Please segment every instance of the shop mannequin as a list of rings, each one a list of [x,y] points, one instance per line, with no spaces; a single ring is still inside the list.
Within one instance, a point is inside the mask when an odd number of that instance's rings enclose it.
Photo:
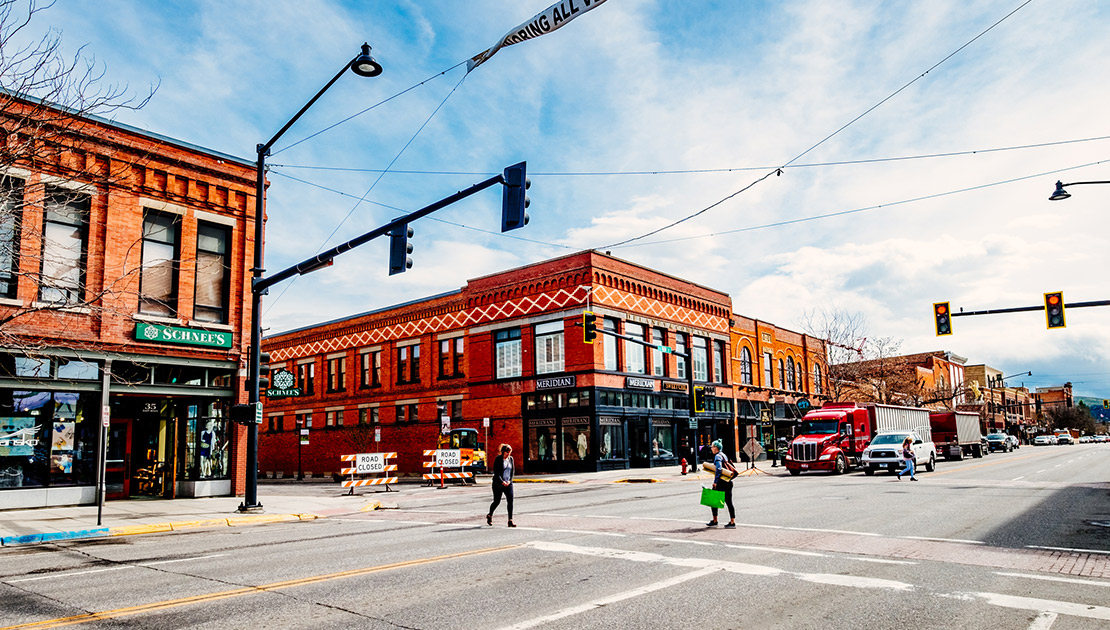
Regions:
[[[207,478],[212,476],[212,458],[215,453],[216,441],[216,434],[214,430],[214,421],[207,421],[205,430],[201,431],[199,445],[199,454],[201,474],[201,478]]]

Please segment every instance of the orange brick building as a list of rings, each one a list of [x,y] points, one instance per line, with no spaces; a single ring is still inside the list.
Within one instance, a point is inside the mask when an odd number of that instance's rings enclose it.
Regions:
[[[107,497],[227,495],[243,491],[244,431],[228,422],[228,408],[242,397],[242,369],[249,344],[249,306],[244,307],[244,261],[253,257],[253,163],[91,116],[77,116],[39,101],[3,94],[0,121],[7,163],[0,166],[0,475],[0,508],[95,503],[99,453],[106,452]],[[31,153],[20,153],[19,146],[35,147]]]
[[[736,320],[729,295],[594,251],[586,251],[468,281],[461,290],[267,337],[263,344],[274,369],[292,372],[303,396],[267,400],[260,442],[260,468],[265,475],[328,474],[340,469],[339,455],[360,452],[399,452],[399,470],[412,475],[421,471],[422,450],[435,448],[441,428],[440,413],[449,416],[451,428],[475,428],[479,441],[494,446],[503,442],[512,445],[523,471],[577,471],[672,465],[720,437],[731,454],[738,451],[735,339],[743,337],[747,319]],[[817,341],[761,323],[774,339],[758,346],[799,365],[792,388],[778,387],[784,402],[816,389],[808,375],[825,373]],[[692,361],[600,333],[595,344],[584,344],[580,323],[583,310],[596,312],[600,328],[692,354]],[[706,409],[691,426],[688,408],[687,368],[707,393]],[[744,386],[744,397],[766,401],[768,392],[761,381]],[[300,431],[307,429],[307,444],[301,444]]]

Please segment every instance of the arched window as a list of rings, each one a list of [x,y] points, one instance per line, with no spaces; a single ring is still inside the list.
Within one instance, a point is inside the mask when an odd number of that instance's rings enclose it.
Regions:
[[[786,380],[785,363],[783,359],[778,359],[778,380],[780,388],[786,389]]]
[[[796,390],[795,364],[791,356],[787,358],[786,388],[792,391]]]
[[[743,385],[753,385],[753,373],[752,356],[751,352],[747,347],[743,347],[741,353],[741,380]]]
[[[813,368],[814,386],[814,393],[818,395],[823,394],[823,388],[821,374],[821,369],[819,364],[815,364]]]

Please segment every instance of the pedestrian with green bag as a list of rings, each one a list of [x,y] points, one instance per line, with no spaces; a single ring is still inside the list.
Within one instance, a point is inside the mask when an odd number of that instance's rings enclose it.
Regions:
[[[730,517],[729,523],[724,528],[735,528],[735,510],[732,499],[733,484],[732,480],[736,474],[736,470],[722,450],[722,440],[716,440],[711,443],[711,448],[714,458],[715,475],[712,489],[724,493],[724,504],[728,509]],[[707,527],[716,527],[718,523],[718,507],[711,507],[712,515],[712,520],[707,523]]]

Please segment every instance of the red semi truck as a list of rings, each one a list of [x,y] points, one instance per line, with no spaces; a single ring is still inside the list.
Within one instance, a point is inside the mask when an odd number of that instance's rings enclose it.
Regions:
[[[938,454],[948,459],[960,460],[966,455],[970,455],[976,459],[984,456],[979,414],[962,412],[936,412],[929,415],[933,438]]]
[[[859,464],[861,456],[876,432],[895,430],[914,430],[927,442],[931,441],[931,429],[929,421],[929,410],[925,409],[876,404],[838,403],[829,403],[806,414],[799,425],[786,456],[785,465],[791,475],[797,475],[804,471],[823,470],[841,474]]]

